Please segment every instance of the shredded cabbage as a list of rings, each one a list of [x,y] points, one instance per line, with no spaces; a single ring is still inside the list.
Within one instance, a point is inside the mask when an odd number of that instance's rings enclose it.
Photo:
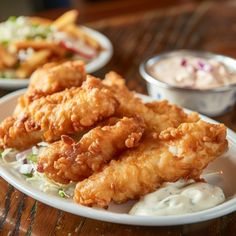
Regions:
[[[3,165],[7,165],[16,170],[26,181],[35,186],[41,191],[48,192],[56,194],[60,197],[65,198],[72,198],[75,186],[75,183],[71,183],[67,185],[57,183],[47,178],[47,176],[43,173],[38,172],[37,169],[38,155],[41,149],[49,145],[46,143],[42,142],[31,148],[22,152],[18,152],[13,149],[5,149],[4,151],[0,151],[0,163]]]

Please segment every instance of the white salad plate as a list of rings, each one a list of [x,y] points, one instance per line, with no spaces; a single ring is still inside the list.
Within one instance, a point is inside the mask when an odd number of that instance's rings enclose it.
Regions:
[[[86,27],[83,26],[83,30],[88,33],[91,37],[95,38],[101,45],[104,50],[94,59],[87,64],[86,65],[86,72],[88,73],[92,73],[100,69],[109,62],[113,54],[113,47],[111,42],[106,36],[99,32],[93,29]],[[27,87],[29,83],[29,79],[20,79],[14,78],[8,79],[4,78],[0,78],[0,88],[10,90],[15,90],[21,88]]]
[[[107,210],[82,206],[75,203],[70,199],[61,198],[57,193],[42,192],[37,187],[28,182],[24,176],[22,176],[9,166],[0,164],[0,174],[6,181],[25,194],[37,200],[55,208],[78,215],[90,218],[109,222],[145,226],[160,226],[185,224],[199,222],[208,220],[225,215],[234,211],[236,211],[236,186],[235,182],[236,176],[236,134],[228,128],[227,133],[227,138],[229,142],[229,149],[227,153],[217,159],[207,167],[203,174],[208,183],[221,187],[225,193],[226,201],[219,205],[210,209],[194,213],[168,216],[137,216],[126,214],[134,203],[134,200],[124,204],[117,205],[111,204]],[[8,95],[0,99],[0,121],[12,113],[18,97],[25,92],[23,90],[19,90]],[[208,122],[217,123],[217,122],[205,116],[201,116],[202,119]],[[153,100],[152,98],[142,95],[141,97],[145,102],[149,102]]]

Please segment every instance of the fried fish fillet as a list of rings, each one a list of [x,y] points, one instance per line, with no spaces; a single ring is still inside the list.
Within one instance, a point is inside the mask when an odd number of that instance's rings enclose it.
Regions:
[[[61,135],[72,134],[76,132],[78,133],[87,129],[94,125],[97,122],[113,115],[118,107],[118,103],[110,91],[104,87],[99,79],[88,76],[88,77],[81,87],[68,89],[64,91],[38,99],[29,104],[25,110],[20,116],[14,117],[9,117],[0,124],[0,146],[5,147],[12,147],[18,149],[25,149],[43,140],[50,142],[60,139]]]
[[[59,183],[66,184],[72,181],[77,182],[82,180],[99,170],[112,159],[117,157],[123,150],[137,146],[141,138],[145,128],[143,120],[137,117],[131,118],[126,118],[126,117],[117,121],[114,125],[101,127],[96,127],[84,135],[79,142],[76,142],[68,136],[63,136],[61,141],[56,142],[50,145],[41,152],[39,156],[38,171],[43,172],[50,178]]]
[[[24,108],[30,104],[33,100],[58,92],[62,91],[67,88],[76,87],[81,86],[86,77],[85,67],[83,61],[69,61],[59,64],[53,63],[49,63],[38,69],[33,73],[31,77],[29,86],[25,94],[18,99],[18,103],[15,109],[14,114],[16,115],[23,111]]]
[[[180,125],[177,129],[173,128],[169,128],[159,134],[159,140],[151,139],[147,139],[139,146],[136,149],[124,152],[118,160],[111,161],[109,165],[100,172],[94,174],[87,179],[77,184],[74,194],[74,199],[77,203],[90,206],[94,206],[107,207],[110,202],[122,203],[130,199],[137,199],[142,196],[155,190],[164,182],[173,182],[183,178],[187,179],[191,178],[198,180],[203,169],[212,161],[217,157],[224,153],[227,148],[226,129],[223,124],[210,124],[203,121],[199,121],[195,123],[185,123]]]
[[[181,123],[188,122],[195,122],[199,120],[199,116],[195,113],[187,114],[178,106],[169,104],[167,101],[155,102],[147,104],[144,104],[140,98],[139,98],[125,86],[125,80],[115,72],[107,73],[103,82],[113,93],[117,100],[119,101],[120,105],[116,113],[119,116],[129,116],[138,115],[142,117],[146,123],[148,128],[150,132],[155,132],[158,134],[163,130],[169,127],[178,127]]]

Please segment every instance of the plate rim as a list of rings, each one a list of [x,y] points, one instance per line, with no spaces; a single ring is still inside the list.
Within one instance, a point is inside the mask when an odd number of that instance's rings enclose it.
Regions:
[[[112,43],[110,39],[104,34],[90,27],[84,26],[85,25],[80,25],[81,29],[82,28],[91,35],[94,36],[105,49],[105,50],[100,53],[97,58],[96,58],[87,64],[85,66],[87,74],[88,73],[93,73],[104,67],[111,59],[113,55],[114,51]],[[10,78],[0,78],[0,88],[9,89],[7,90],[14,89],[19,89],[25,87],[29,84],[30,78],[26,79]]]
[[[38,189],[33,187],[28,184],[22,184],[23,179],[18,180],[15,176],[5,169],[4,166],[0,165],[0,176],[6,181],[20,191],[38,201],[55,208],[64,211],[77,215],[97,220],[101,220],[107,222],[123,224],[129,225],[146,226],[170,226],[187,224],[200,222],[220,217],[230,213],[236,210],[236,198],[229,199],[229,200],[217,206],[203,211],[181,215],[163,216],[135,216],[122,213],[118,213],[108,212],[101,209],[92,208],[76,204],[71,200],[56,197],[41,191]],[[24,93],[26,89],[22,89],[11,93],[5,96],[0,99],[0,108],[3,103],[7,103],[8,100],[16,98]],[[236,146],[236,142],[234,141],[236,137],[236,133],[227,127],[227,136]],[[209,122],[216,123],[220,123],[206,116],[200,114],[201,118]],[[137,95],[142,99],[150,99],[154,101],[155,99],[145,95],[139,94]],[[188,109],[184,109],[186,112],[192,112]]]

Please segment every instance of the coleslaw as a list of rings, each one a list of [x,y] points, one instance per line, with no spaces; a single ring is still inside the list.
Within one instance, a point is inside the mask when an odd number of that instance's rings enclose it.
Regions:
[[[57,193],[58,196],[62,198],[72,198],[75,186],[75,183],[71,183],[67,185],[57,183],[52,180],[48,179],[46,175],[37,171],[38,156],[40,152],[43,148],[48,146],[48,143],[42,142],[31,148],[20,152],[10,148],[5,149],[4,151],[0,151],[0,162],[2,165],[6,165],[10,166],[23,178],[32,185],[36,185],[39,190],[44,192]]]

